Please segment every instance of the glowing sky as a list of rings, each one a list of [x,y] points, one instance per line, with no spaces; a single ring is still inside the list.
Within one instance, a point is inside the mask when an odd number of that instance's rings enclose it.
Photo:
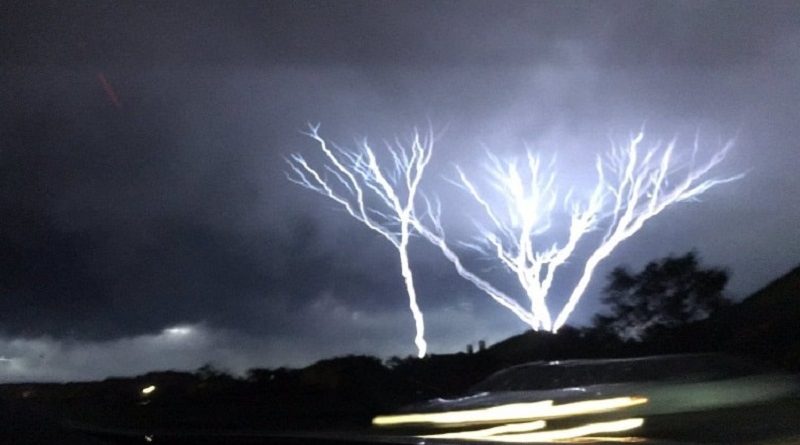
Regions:
[[[560,178],[580,188],[593,185],[592,156],[609,148],[609,136],[621,142],[645,123],[649,139],[681,135],[687,149],[698,132],[703,154],[710,154],[732,136],[738,138],[724,171],[748,171],[747,178],[709,192],[700,204],[678,205],[617,250],[605,264],[573,316],[585,323],[598,308],[595,297],[611,267],[623,263],[637,268],[652,259],[697,248],[705,264],[729,267],[731,294],[742,297],[800,263],[800,107],[800,6],[795,2],[394,2],[176,2],[164,4],[69,2],[21,2],[8,6],[0,23],[0,380],[86,378],[170,368],[193,369],[209,361],[236,371],[253,366],[301,365],[326,356],[349,353],[413,354],[413,329],[393,247],[336,209],[333,204],[286,181],[284,157],[295,152],[314,157],[314,143],[300,133],[308,121],[321,122],[327,138],[347,146],[364,135],[377,143],[431,123],[441,134],[424,187],[436,187],[448,205],[469,205],[469,197],[440,179],[453,173],[453,161],[467,170],[490,149],[499,155],[522,153],[526,146],[557,156]],[[418,290],[432,353],[459,350],[483,338],[491,342],[522,331],[525,325],[460,279],[432,247],[419,243],[411,246],[412,260],[419,264]]]

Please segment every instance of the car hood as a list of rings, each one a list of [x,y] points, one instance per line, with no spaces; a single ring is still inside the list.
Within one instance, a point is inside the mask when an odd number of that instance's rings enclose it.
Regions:
[[[705,381],[656,381],[606,384],[562,388],[550,390],[522,391],[487,391],[451,399],[437,398],[402,408],[398,413],[427,412],[440,412],[475,409],[509,404],[551,400],[556,404],[572,403],[577,401],[624,397],[644,397],[648,402],[632,409],[637,414],[660,414],[706,410],[758,403],[793,396],[800,394],[800,380],[799,376],[780,373],[771,373],[736,378]]]

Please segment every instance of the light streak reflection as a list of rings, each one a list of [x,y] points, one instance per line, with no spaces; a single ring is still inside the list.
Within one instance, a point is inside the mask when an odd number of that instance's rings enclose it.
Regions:
[[[507,434],[520,433],[524,433],[545,428],[547,424],[545,420],[536,420],[538,421],[528,422],[507,424],[495,427],[477,430],[455,432],[420,436],[426,438],[451,439],[461,439],[470,440],[487,439],[491,440],[491,436],[497,436]]]
[[[568,439],[561,439],[557,441],[560,443],[574,443],[578,444],[585,443],[640,443],[647,442],[647,439],[643,437],[631,436],[582,436]]]
[[[558,419],[616,411],[647,403],[647,399],[643,397],[618,397],[605,399],[590,400],[554,405],[552,400],[524,403],[516,403],[500,405],[477,409],[442,412],[379,416],[373,419],[373,425],[383,427],[412,425],[443,428],[461,427],[461,431],[453,431],[431,434],[416,434],[419,438],[510,443],[547,442],[564,442],[587,443],[601,441],[610,441],[627,443],[640,442],[642,438],[632,437],[591,437],[593,435],[624,432],[640,427],[645,421],[641,418],[628,418],[620,420],[600,421],[564,428],[547,430],[547,419]],[[494,425],[487,428],[471,429],[478,425]]]
[[[555,405],[552,400],[548,400],[536,402],[507,404],[478,409],[431,413],[406,414],[378,416],[373,419],[373,426],[395,426],[413,424],[456,425],[487,423],[516,422],[556,418],[611,411],[625,408],[646,403],[648,399],[641,397],[618,397],[606,399],[591,400]]]
[[[548,442],[563,441],[582,437],[593,434],[622,432],[631,430],[639,427],[643,425],[645,419],[639,418],[626,419],[613,421],[592,423],[587,424],[576,427],[554,430],[492,435],[493,436],[475,435],[470,435],[469,432],[464,432],[456,438],[461,440],[476,440],[493,442],[512,443]],[[438,435],[433,435],[419,436],[425,438],[454,438],[447,434],[442,434]]]

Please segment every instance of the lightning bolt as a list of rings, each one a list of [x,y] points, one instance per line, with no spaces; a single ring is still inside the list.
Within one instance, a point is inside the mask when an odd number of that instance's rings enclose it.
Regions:
[[[393,245],[399,256],[410,309],[414,320],[416,332],[414,341],[420,358],[427,354],[424,317],[418,303],[416,289],[408,252],[409,241],[414,229],[416,218],[414,214],[415,202],[421,180],[432,155],[434,138],[431,132],[424,136],[415,130],[411,143],[406,145],[398,141],[387,149],[391,157],[390,170],[386,171],[368,142],[364,139],[356,150],[346,150],[334,145],[332,149],[319,134],[319,125],[310,125],[307,135],[317,142],[325,160],[323,168],[314,168],[298,153],[286,159],[291,171],[286,177],[294,183],[323,195],[337,203],[346,210],[349,215],[379,234]]]
[[[489,187],[499,199],[494,200],[457,166],[457,179],[452,182],[464,190],[482,209],[489,228],[477,224],[478,243],[465,243],[468,247],[496,260],[515,277],[530,303],[528,309],[465,267],[458,254],[450,247],[441,223],[441,211],[439,202],[425,199],[428,211],[415,222],[416,230],[439,249],[455,267],[458,273],[535,330],[556,331],[565,324],[590,282],[596,267],[624,241],[639,231],[645,223],[675,203],[694,200],[712,187],[743,178],[743,174],[722,178],[707,178],[709,172],[722,162],[733,145],[730,141],[706,163],[698,167],[693,166],[698,144],[696,139],[690,165],[677,167],[674,161],[675,139],[662,150],[658,145],[642,155],[639,150],[645,134],[641,131],[632,138],[624,149],[614,146],[610,153],[596,158],[597,183],[588,197],[581,203],[569,192],[560,200],[555,183],[554,161],[546,164],[536,155],[529,152],[524,163],[514,159],[505,162],[490,154],[485,173]],[[546,301],[558,270],[569,261],[584,235],[601,228],[605,228],[605,235],[585,261],[582,273],[554,321]],[[569,233],[563,243],[540,247],[536,237],[548,231],[560,201],[569,215]],[[677,171],[688,171],[682,178],[675,178]]]
[[[688,171],[682,179],[670,181],[673,171],[682,169],[674,166],[673,155],[676,145],[676,139],[672,140],[658,157],[658,147],[650,149],[642,159],[638,162],[639,146],[645,134],[641,131],[631,139],[624,154],[619,157],[611,157],[605,162],[599,158],[597,163],[599,175],[598,187],[605,187],[614,198],[611,222],[601,243],[587,259],[580,278],[554,323],[553,333],[565,324],[589,284],[596,267],[613,252],[616,247],[639,231],[647,221],[660,214],[673,204],[695,200],[703,193],[716,186],[738,180],[744,177],[744,173],[722,178],[712,178],[704,179],[708,173],[724,160],[733,145],[733,140],[729,141],[703,165],[698,167],[692,166],[699,142],[696,138],[691,164],[685,167]],[[602,173],[604,164],[612,173],[616,173],[616,181],[607,181]],[[669,183],[676,184],[670,187]]]
[[[490,154],[484,171],[490,189],[498,199],[494,199],[457,166],[457,179],[452,181],[476,201],[488,222],[488,228],[477,224],[478,242],[461,244],[496,260],[515,277],[528,301],[527,307],[466,267],[446,236],[441,220],[441,203],[435,198],[428,198],[419,191],[419,185],[432,154],[434,138],[430,132],[424,136],[415,130],[410,144],[386,144],[391,161],[385,169],[368,141],[362,141],[356,150],[347,150],[327,143],[319,134],[319,125],[310,125],[307,135],[317,142],[323,157],[323,167],[312,167],[303,156],[294,153],[286,160],[291,169],[287,176],[290,181],[327,197],[343,207],[349,215],[379,234],[393,245],[398,253],[410,309],[416,328],[415,342],[419,358],[426,355],[424,316],[419,306],[408,250],[410,238],[415,232],[431,243],[455,266],[456,272],[533,329],[555,332],[564,325],[585,292],[598,265],[624,241],[639,231],[646,222],[676,203],[693,201],[713,187],[740,179],[744,174],[721,178],[708,177],[710,172],[725,159],[733,144],[731,140],[704,164],[696,166],[697,138],[689,165],[675,165],[676,139],[664,146],[657,145],[641,154],[644,131],[639,131],[623,148],[613,145],[610,153],[596,157],[597,183],[584,200],[577,200],[571,190],[561,199],[556,186],[555,161],[545,163],[530,151],[523,160],[504,161]],[[547,301],[557,272],[570,261],[584,236],[599,229],[605,230],[602,238],[585,260],[580,276],[554,320]],[[554,211],[563,207],[569,216],[568,236],[560,243],[541,246],[540,236],[551,229]],[[424,212],[417,214],[415,206],[418,196],[424,204]]]

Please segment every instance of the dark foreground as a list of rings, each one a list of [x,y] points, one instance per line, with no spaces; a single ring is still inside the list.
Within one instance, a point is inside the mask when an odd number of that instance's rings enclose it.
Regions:
[[[6,407],[2,412],[3,424],[0,428],[0,444],[82,444],[95,445],[156,443],[161,444],[284,444],[288,445],[311,444],[331,445],[358,444],[474,443],[461,441],[433,440],[422,441],[416,437],[371,430],[302,432],[226,432],[222,431],[192,432],[155,432],[114,430],[72,425],[62,425],[47,417]],[[620,435],[609,437],[608,443],[641,441],[654,444],[687,443],[747,443],[780,445],[800,443],[800,400],[757,405],[746,410],[729,409],[680,415],[658,415],[647,418],[643,427],[628,436]]]
[[[488,428],[523,424],[523,420],[460,421],[436,425],[427,421],[377,427],[370,425],[371,416],[382,414],[427,414],[458,413],[551,400],[557,409],[577,402],[619,399],[632,395],[638,404],[618,408],[551,417],[544,416],[547,431],[562,431],[590,424],[643,419],[643,425],[624,431],[596,433],[560,442],[588,443],[779,444],[800,443],[800,381],[795,374],[772,370],[752,374],[751,369],[735,368],[733,374],[713,374],[709,366],[697,364],[704,360],[717,366],[716,355],[681,355],[607,360],[579,360],[525,364],[500,371],[476,385],[467,396],[451,399],[437,398],[396,409],[368,413],[343,406],[308,403],[306,412],[259,409],[257,404],[246,405],[242,400],[220,399],[215,412],[210,405],[192,407],[164,397],[154,398],[157,389],[143,396],[115,398],[98,391],[78,397],[58,386],[49,388],[50,394],[30,385],[15,387],[24,397],[5,397],[0,405],[0,444],[223,444],[374,444],[477,443],[460,437],[430,438],[443,433],[484,431]],[[581,385],[541,390],[544,375],[556,376],[552,381]],[[273,415],[254,422],[253,411]],[[478,443],[501,440],[502,436],[484,437]],[[622,383],[604,383],[604,379],[618,382],[625,372],[627,380]],[[585,374],[592,384],[575,382]],[[96,403],[94,412],[86,407],[89,401]],[[229,421],[238,417],[243,421],[237,426]],[[351,400],[359,400],[359,393],[353,393]],[[545,442],[540,438],[523,443]],[[525,408],[514,409],[512,416]],[[340,407],[339,416],[331,415]]]

